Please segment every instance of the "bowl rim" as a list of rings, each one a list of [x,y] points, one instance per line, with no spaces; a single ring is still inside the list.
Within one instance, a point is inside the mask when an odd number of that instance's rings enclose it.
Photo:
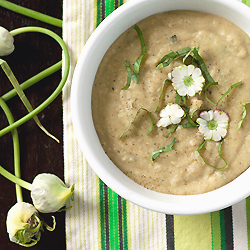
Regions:
[[[197,214],[201,214],[216,211],[228,207],[246,198],[250,193],[250,185],[247,190],[248,178],[250,175],[250,168],[234,180],[218,189],[206,193],[195,195],[176,195],[164,194],[149,190],[137,184],[120,171],[112,162],[105,153],[100,143],[94,127],[91,111],[91,99],[92,85],[97,69],[102,58],[106,51],[116,38],[128,28],[147,16],[158,12],[181,9],[201,11],[221,16],[231,21],[240,27],[250,36],[250,28],[246,25],[250,23],[250,8],[244,4],[235,0],[174,0],[139,0],[127,2],[110,14],[94,31],[86,43],[78,59],[73,76],[71,90],[71,109],[74,133],[82,152],[93,170],[105,184],[120,196],[129,201],[135,204],[153,211],[169,214],[180,214],[184,215]],[[104,34],[108,39],[103,39]],[[230,15],[233,11],[234,15]]]

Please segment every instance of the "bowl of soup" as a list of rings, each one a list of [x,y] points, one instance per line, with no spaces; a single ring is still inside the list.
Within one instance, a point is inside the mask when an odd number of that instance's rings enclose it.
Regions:
[[[98,26],[85,45],[77,63],[72,84],[71,100],[73,124],[76,137],[82,150],[90,165],[103,182],[121,197],[142,207],[158,212],[170,214],[199,214],[219,210],[234,204],[247,197],[250,193],[248,182],[250,175],[248,155],[250,139],[249,134],[249,114],[242,119],[243,111],[247,111],[248,95],[250,88],[250,74],[247,68],[250,62],[250,9],[239,1],[209,0],[182,0],[178,1],[164,0],[139,0],[128,2],[113,12]],[[186,66],[193,64],[201,70],[205,82],[202,91],[186,96],[180,96],[171,82],[171,74],[176,68],[184,66],[184,57]],[[227,134],[219,141],[205,140],[198,127],[197,119],[200,113],[210,111],[228,114]],[[185,111],[180,123],[166,126],[158,126],[162,110],[170,104],[176,104]],[[175,58],[165,67],[158,67],[165,55]],[[194,47],[203,62],[198,60],[193,51]],[[189,126],[187,116],[194,122],[195,126]],[[212,80],[207,78],[207,71]]]

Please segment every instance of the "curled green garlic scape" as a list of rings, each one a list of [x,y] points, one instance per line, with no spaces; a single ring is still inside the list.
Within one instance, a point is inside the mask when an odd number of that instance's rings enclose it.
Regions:
[[[41,233],[43,226],[50,231],[54,231],[56,223],[53,216],[53,227],[49,227],[37,212],[49,213],[47,212],[55,212],[59,210],[68,202],[70,198],[73,200],[74,185],[68,188],[59,178],[51,174],[39,174],[39,178],[35,178],[32,184],[21,179],[19,141],[17,127],[29,120],[33,118],[39,127],[49,136],[59,142],[56,138],[46,131],[38,119],[37,114],[49,105],[60,93],[68,77],[70,65],[69,53],[66,45],[60,36],[48,29],[37,27],[22,27],[9,32],[2,27],[0,49],[5,52],[0,55],[8,55],[14,50],[13,37],[22,33],[37,32],[47,35],[56,40],[62,50],[62,55],[64,62],[62,70],[63,74],[60,82],[54,91],[44,102],[34,109],[32,107],[25,95],[23,91],[41,80],[62,68],[62,60],[27,80],[20,85],[17,80],[6,61],[0,58],[0,65],[8,78],[12,84],[14,88],[0,97],[0,106],[6,115],[9,125],[0,131],[0,137],[9,132],[12,134],[14,155],[14,175],[0,166],[0,174],[9,180],[16,184],[16,193],[17,203],[9,210],[6,221],[7,231],[9,234],[10,240],[22,246],[29,247],[35,245],[40,239]],[[0,6],[15,12],[58,27],[62,27],[62,20],[28,9],[5,0],[0,0]],[[17,94],[29,112],[28,114],[16,121],[15,121],[11,112],[6,103]],[[49,175],[53,180],[57,179],[57,185],[55,182],[46,184],[49,193],[39,200],[35,197],[37,190],[41,190],[45,184],[41,185],[40,182],[44,175]],[[22,187],[33,192],[32,198],[34,205],[23,202]],[[47,199],[49,195],[49,210],[42,202]],[[57,200],[54,205],[53,200]]]

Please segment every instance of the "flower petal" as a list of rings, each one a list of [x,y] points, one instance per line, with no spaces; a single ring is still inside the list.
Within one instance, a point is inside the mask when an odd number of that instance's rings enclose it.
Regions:
[[[212,138],[213,134],[213,132],[212,131],[208,129],[204,135],[204,139],[206,140],[210,140]]]
[[[192,87],[194,86],[191,86],[187,88],[187,95],[190,96],[194,96],[195,94],[196,93],[194,88]]]
[[[201,124],[199,125],[203,127],[206,126],[207,128],[207,121],[201,118],[199,118],[195,121],[197,121],[197,123]]]
[[[198,77],[202,75],[201,70],[199,68],[195,68],[192,74],[193,79]]]
[[[205,120],[208,121],[210,120],[210,116],[208,112],[206,111],[204,111],[200,113],[200,117]]]
[[[163,126],[161,127],[166,127],[171,124],[171,121],[169,117],[164,117],[166,118],[162,118],[156,123],[157,127]]]
[[[184,110],[179,108],[175,113],[175,116],[180,117],[182,117],[183,116],[185,112],[183,111]]]
[[[177,68],[174,68],[172,72],[172,76],[173,78],[178,77],[182,77],[183,79],[183,75],[180,68],[176,67]]]
[[[214,118],[214,113],[211,109],[210,111],[208,111],[209,116],[209,120],[212,121]]]
[[[202,76],[200,76],[196,78],[193,77],[194,82],[199,83],[197,84],[201,84],[204,85],[202,83],[206,82],[205,81],[204,77]]]
[[[177,93],[181,96],[186,96],[187,94],[187,88],[185,87],[181,87],[181,88],[177,90]]]
[[[187,73],[188,75],[192,75],[195,69],[194,65],[188,65],[187,68]]]
[[[183,66],[181,69],[181,71],[184,77],[185,76],[189,76],[187,66]]]
[[[217,128],[218,133],[222,136],[221,137],[225,138],[223,137],[225,137],[227,133],[227,129],[222,128],[218,127]]]
[[[176,116],[172,117],[171,116],[171,120],[170,118],[172,124],[176,124],[180,123],[181,119],[180,117],[174,117]]]
[[[209,130],[208,127],[199,127],[199,129],[200,133],[204,134]]]
[[[220,141],[221,140],[221,136],[219,132],[217,130],[213,130],[213,134],[211,139],[215,141]]]

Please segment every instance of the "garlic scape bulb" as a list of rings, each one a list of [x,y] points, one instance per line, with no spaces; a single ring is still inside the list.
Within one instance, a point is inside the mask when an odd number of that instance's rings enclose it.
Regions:
[[[57,211],[63,207],[68,202],[70,198],[73,199],[74,185],[70,186],[72,187],[67,187],[62,180],[55,175],[46,173],[44,173],[36,176],[33,181],[32,185],[31,196],[34,205],[37,210],[43,213],[52,213]]]
[[[12,206],[11,208],[8,212],[6,221],[7,231],[9,235],[10,241],[11,241],[23,246],[32,246],[36,244],[40,239],[42,227],[42,223],[38,216],[38,212],[33,205],[23,202],[19,202]]]
[[[14,50],[14,39],[10,32],[6,29],[0,26],[0,56],[5,56],[11,54]]]

